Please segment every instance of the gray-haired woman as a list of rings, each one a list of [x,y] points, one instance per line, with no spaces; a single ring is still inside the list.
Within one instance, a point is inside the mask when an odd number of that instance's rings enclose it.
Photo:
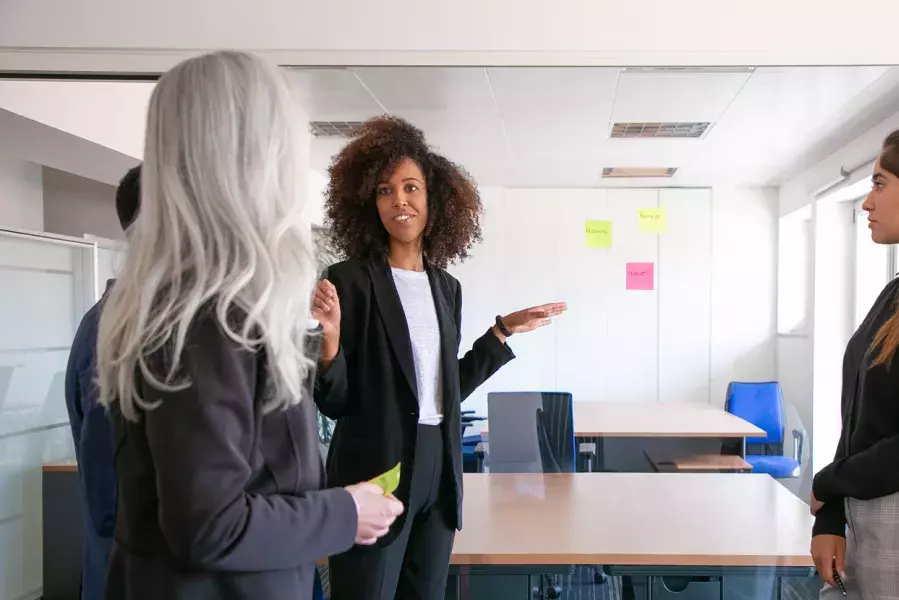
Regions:
[[[309,227],[299,219],[301,130],[280,72],[260,59],[246,53],[222,52],[187,60],[161,77],[149,104],[140,214],[129,233],[130,246],[122,273],[104,307],[99,330],[98,365],[101,401],[110,408],[115,427],[118,513],[107,588],[110,600],[310,599],[315,561],[359,543],[372,543],[385,533],[403,506],[369,483],[325,490],[313,402],[303,394],[315,362],[304,354],[311,295],[316,273]]]

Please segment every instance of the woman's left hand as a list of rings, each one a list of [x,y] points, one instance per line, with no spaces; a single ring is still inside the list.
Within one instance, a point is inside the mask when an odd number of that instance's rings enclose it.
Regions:
[[[551,303],[533,307],[512,313],[502,318],[504,325],[512,334],[525,333],[550,324],[553,317],[560,315],[567,310],[567,304],[563,302]],[[498,328],[494,327],[494,331],[503,342],[506,338],[499,332]]]
[[[809,500],[810,512],[813,517],[824,505],[824,503],[819,501],[815,496],[813,491],[812,493],[811,491]]]

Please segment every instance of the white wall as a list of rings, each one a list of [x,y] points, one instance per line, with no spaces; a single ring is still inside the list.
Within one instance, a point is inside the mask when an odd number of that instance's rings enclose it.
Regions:
[[[155,83],[141,82],[16,80],[0,81],[0,108],[4,109],[135,158],[142,158],[147,105]]]
[[[0,226],[37,231],[43,230],[42,185],[41,166],[30,162],[7,156],[0,152]]]
[[[40,597],[42,582],[42,503],[41,464],[75,456],[64,397],[64,376],[71,342],[82,315],[93,302],[92,286],[91,246],[37,238],[22,239],[0,233],[0,323],[0,423],[0,585],[0,600],[32,599]]]
[[[54,70],[78,64],[114,70],[123,66],[95,49],[132,49],[131,68],[157,68],[185,54],[171,49],[223,48],[284,49],[270,54],[290,64],[382,64],[415,62],[419,64],[485,64],[728,65],[883,64],[899,63],[899,47],[887,36],[871,35],[868,11],[850,11],[834,0],[758,0],[750,4],[716,0],[639,0],[632,2],[597,2],[593,0],[571,0],[562,3],[460,0],[451,3],[397,0],[387,12],[379,4],[357,0],[332,0],[328,2],[297,2],[289,0],[265,0],[252,4],[234,4],[225,9],[206,0],[159,0],[149,12],[137,4],[108,0],[85,0],[65,4],[51,0],[7,0],[0,4],[0,38],[7,47],[58,49],[66,58],[10,51],[4,66],[33,67],[49,57]],[[899,6],[890,2],[877,2],[877,20],[886,23],[899,21]],[[403,31],[402,37],[383,35],[383,31]],[[208,27],[211,12],[216,15],[215,27]],[[638,22],[639,28],[622,26]]]
[[[723,405],[727,382],[732,381],[766,381],[776,379],[776,297],[777,245],[776,192],[773,188],[717,188],[713,190],[712,287],[712,323],[711,338],[712,366],[712,398]]]
[[[43,168],[43,176],[44,228],[47,232],[81,238],[86,234],[117,240],[123,239],[124,235],[117,217],[115,205],[115,187],[110,185],[49,168]]]
[[[560,300],[569,303],[569,311],[549,327],[511,340],[518,358],[477,391],[467,407],[486,413],[486,393],[493,390],[564,389],[581,401],[699,401],[723,405],[726,386],[730,380],[771,380],[775,374],[775,307],[776,227],[774,190],[640,189],[524,190],[486,188],[480,190],[485,207],[484,239],[466,263],[449,269],[463,284],[463,351],[492,324],[495,316],[536,304]],[[650,292],[625,290],[625,262],[655,262],[656,290]],[[613,248],[606,250],[584,247],[584,220],[613,220]],[[637,210],[657,206],[667,209],[668,232],[660,235],[638,232]]]

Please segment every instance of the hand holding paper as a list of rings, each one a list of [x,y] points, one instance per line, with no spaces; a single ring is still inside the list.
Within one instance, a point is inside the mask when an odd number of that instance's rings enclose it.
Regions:
[[[351,495],[356,506],[357,514],[357,528],[355,543],[359,545],[372,545],[380,538],[388,533],[397,516],[403,513],[404,507],[397,499],[388,493],[385,493],[384,488],[370,481],[350,486],[345,488]],[[396,467],[397,474],[396,479],[398,484],[398,467]],[[394,471],[390,470],[385,476]]]

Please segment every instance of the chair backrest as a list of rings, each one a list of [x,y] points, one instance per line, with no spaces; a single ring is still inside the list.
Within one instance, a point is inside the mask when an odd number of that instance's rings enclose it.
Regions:
[[[725,406],[725,410],[757,426],[766,432],[766,437],[747,438],[747,444],[782,444],[784,433],[784,418],[782,394],[778,381],[770,382],[731,382],[728,386]]]
[[[489,450],[489,470],[494,473],[534,473],[575,472],[576,460],[573,420],[572,394],[562,392],[500,392],[488,394]]]

